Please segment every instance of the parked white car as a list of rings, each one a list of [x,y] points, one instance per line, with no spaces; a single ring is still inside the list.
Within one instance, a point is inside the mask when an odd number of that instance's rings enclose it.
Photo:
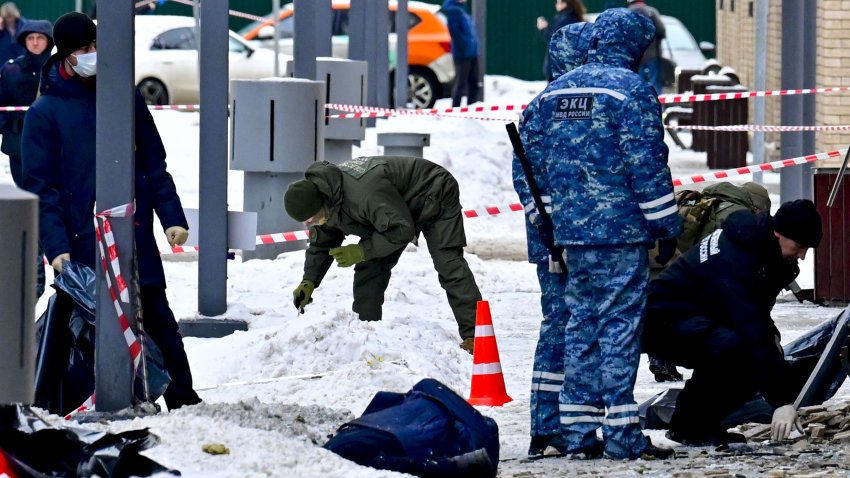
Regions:
[[[147,103],[154,105],[179,104],[194,104],[199,102],[198,57],[198,40],[196,36],[194,18],[181,16],[148,15],[135,17],[135,81]],[[256,79],[274,76],[274,51],[252,47],[239,36],[231,31],[229,37],[229,79]],[[280,72],[282,76],[287,62],[293,58],[289,55],[280,54],[279,58]]]

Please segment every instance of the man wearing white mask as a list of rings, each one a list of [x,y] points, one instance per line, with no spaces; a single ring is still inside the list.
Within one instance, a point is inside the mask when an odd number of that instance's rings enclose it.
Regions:
[[[62,272],[64,262],[71,260],[95,268],[96,243],[93,216],[95,197],[96,143],[95,135],[97,51],[95,23],[84,14],[73,12],[59,18],[52,29],[57,52],[47,62],[42,70],[40,97],[33,103],[25,118],[22,139],[22,167],[24,188],[40,197],[40,242],[49,261],[58,273]],[[188,237],[188,226],[174,182],[166,167],[164,146],[152,118],[141,96],[137,92],[135,108],[135,234],[141,304],[144,313],[146,334],[162,351],[166,367],[172,380],[164,395],[166,405],[171,409],[201,402],[192,387],[192,377],[177,324],[166,297],[164,271],[153,233],[153,213],[156,212],[170,245],[182,245]]]

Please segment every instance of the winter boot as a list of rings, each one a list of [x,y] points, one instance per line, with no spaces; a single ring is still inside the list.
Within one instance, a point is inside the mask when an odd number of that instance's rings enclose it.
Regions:
[[[469,338],[465,339],[461,342],[460,347],[461,348],[466,351],[470,354],[473,354],[474,348],[474,338]]]

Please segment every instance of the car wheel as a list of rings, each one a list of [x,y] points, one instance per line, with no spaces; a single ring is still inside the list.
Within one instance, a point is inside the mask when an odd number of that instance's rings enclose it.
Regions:
[[[169,105],[169,94],[164,84],[159,80],[151,78],[146,78],[139,83],[138,88],[147,105]]]
[[[408,76],[408,103],[413,105],[414,108],[419,109],[432,108],[438,98],[438,94],[441,90],[441,86],[435,75],[431,71],[426,68],[416,67],[411,67]]]

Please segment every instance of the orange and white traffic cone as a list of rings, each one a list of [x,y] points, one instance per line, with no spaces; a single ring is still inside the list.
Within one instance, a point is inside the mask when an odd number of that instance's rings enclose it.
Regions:
[[[498,349],[488,302],[484,301],[478,301],[477,306],[475,335],[474,342],[473,367],[470,396],[467,401],[472,405],[495,406],[500,406],[513,400],[507,394],[499,357]]]

